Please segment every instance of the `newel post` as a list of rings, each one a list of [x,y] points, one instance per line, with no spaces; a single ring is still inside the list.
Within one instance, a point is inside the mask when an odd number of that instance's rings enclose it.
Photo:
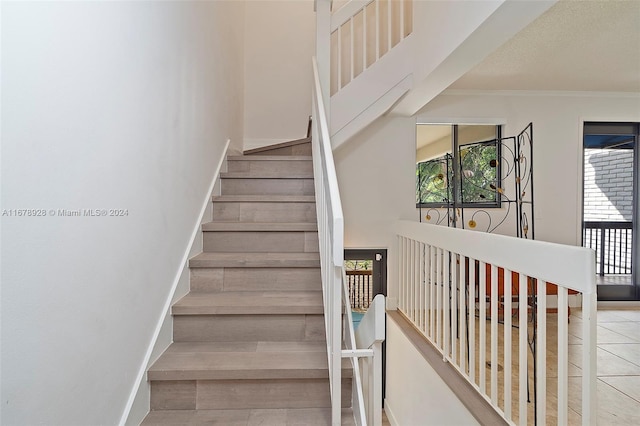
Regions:
[[[322,90],[322,96],[324,101],[325,111],[328,123],[330,126],[330,59],[331,19],[331,10],[332,0],[315,0],[316,22],[316,58],[318,66],[318,74]]]

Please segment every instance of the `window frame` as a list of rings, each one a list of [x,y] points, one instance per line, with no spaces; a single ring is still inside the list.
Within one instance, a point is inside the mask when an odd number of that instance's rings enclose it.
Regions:
[[[477,208],[481,209],[486,208],[502,208],[502,194],[496,190],[496,197],[495,201],[485,202],[462,202],[462,191],[457,189],[460,182],[460,174],[462,167],[460,156],[460,146],[458,142],[458,124],[452,124],[451,140],[451,152],[441,157],[416,164],[416,171],[419,165],[431,161],[439,159],[445,159],[447,155],[452,157],[451,163],[458,166],[453,168],[452,177],[451,200],[440,202],[426,202],[422,203],[418,200],[419,182],[417,181],[415,186],[416,208]],[[495,188],[502,187],[502,152],[502,125],[495,125],[496,131],[496,137],[493,139],[467,143],[461,146],[475,146],[485,144],[495,144],[497,152],[496,179]],[[416,181],[418,178],[417,172],[416,174]]]

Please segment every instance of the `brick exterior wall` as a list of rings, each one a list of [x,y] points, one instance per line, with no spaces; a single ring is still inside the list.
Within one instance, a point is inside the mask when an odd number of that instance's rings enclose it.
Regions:
[[[628,221],[632,220],[633,184],[633,151],[618,149],[585,149],[584,214],[584,221]]]

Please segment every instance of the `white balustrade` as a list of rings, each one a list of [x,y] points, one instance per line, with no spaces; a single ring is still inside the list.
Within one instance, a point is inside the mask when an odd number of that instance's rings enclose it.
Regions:
[[[585,248],[555,244],[400,220],[397,224],[399,275],[399,309],[442,354],[444,360],[448,362],[511,424],[546,424],[548,420],[563,425],[569,422],[569,293],[579,294],[573,298],[581,299],[581,341],[571,347],[582,352],[580,385],[582,396],[581,416],[583,425],[595,425],[596,391],[596,303],[595,260],[593,251]],[[547,308],[547,299],[557,301],[557,315]]]

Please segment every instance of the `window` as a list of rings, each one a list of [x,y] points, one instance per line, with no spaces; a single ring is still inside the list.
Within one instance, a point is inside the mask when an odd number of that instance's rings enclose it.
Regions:
[[[416,201],[418,207],[444,207],[454,205],[474,207],[500,207],[501,176],[500,161],[500,126],[490,125],[427,125],[419,124],[417,130]]]

